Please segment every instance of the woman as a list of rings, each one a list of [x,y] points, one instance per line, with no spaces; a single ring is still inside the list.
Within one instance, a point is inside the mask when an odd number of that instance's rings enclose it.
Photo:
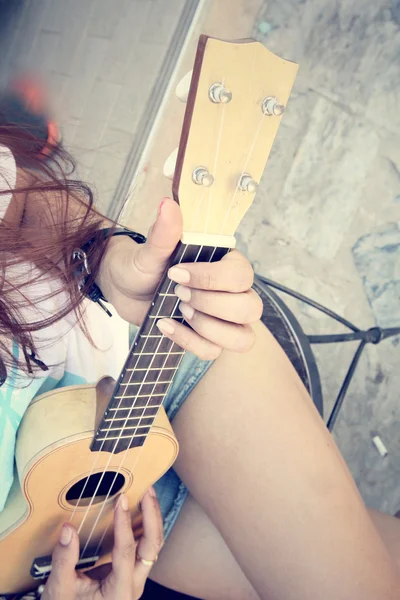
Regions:
[[[261,302],[251,289],[253,274],[249,263],[237,252],[231,252],[220,263],[179,265],[168,272],[191,328],[162,318],[158,325],[163,334],[193,353],[186,356],[165,404],[181,449],[173,469],[155,485],[161,506],[166,542],[155,563],[161,544],[159,516],[153,494],[145,494],[142,505],[146,531],[137,559],[122,496],[116,507],[113,570],[101,584],[92,584],[74,572],[78,548],[77,534],[69,524],[63,528],[54,556],[55,567],[42,595],[47,599],[70,600],[101,597],[132,600],[139,597],[150,566],[152,580],[203,599],[346,600],[396,599],[400,593],[398,523],[383,515],[368,513],[341,456],[290,363],[274,339],[259,321]],[[1,226],[1,258],[4,276],[1,297],[1,351],[8,378],[1,389],[3,402],[10,375],[19,367],[15,396],[20,418],[32,396],[57,385],[67,385],[79,378],[94,382],[99,371],[117,373],[121,361],[104,350],[110,340],[97,335],[96,325],[109,319],[95,304],[83,299],[71,272],[70,257],[74,248],[81,247],[104,223],[82,198],[90,199],[90,191],[79,183],[71,184],[64,180],[56,163],[41,164],[21,151],[15,131],[0,127],[0,142],[4,147],[3,173],[8,191],[1,196],[6,208]],[[145,245],[138,245],[127,236],[112,237],[107,245],[96,244],[89,259],[97,283],[120,317],[139,325],[167,261],[181,235],[180,208],[167,198],[162,204]],[[9,490],[15,431],[1,442],[2,472]],[[85,338],[87,344],[82,362],[75,364],[68,350],[72,346],[78,351]],[[16,184],[12,181],[12,155],[22,167]],[[125,335],[114,313],[113,335]]]

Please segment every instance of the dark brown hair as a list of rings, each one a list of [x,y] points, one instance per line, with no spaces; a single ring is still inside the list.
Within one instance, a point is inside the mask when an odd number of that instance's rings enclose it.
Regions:
[[[101,215],[93,208],[93,194],[90,188],[81,181],[72,179],[75,167],[72,157],[59,145],[51,149],[51,155],[43,161],[43,156],[32,150],[32,133],[23,128],[9,124],[0,126],[0,143],[12,152],[18,168],[17,184],[14,190],[3,190],[0,194],[13,194],[14,204],[23,207],[17,222],[7,219],[0,220],[0,375],[4,377],[12,364],[21,369],[32,373],[45,367],[36,356],[38,350],[34,345],[32,333],[55,323],[74,310],[87,336],[81,308],[81,302],[86,289],[79,290],[71,263],[72,252],[90,239],[104,225]],[[46,318],[33,322],[25,322],[22,315],[24,308],[34,305],[28,295],[28,288],[36,283],[37,273],[30,276],[27,267],[29,263],[35,265],[42,274],[41,281],[52,281],[54,290],[41,298],[35,297],[35,303],[58,294],[64,299],[56,313]],[[94,245],[89,252],[92,277],[96,277],[105,247],[105,242]],[[25,360],[16,362],[12,355],[10,339],[24,350]],[[14,272],[17,265],[22,276],[15,278]]]

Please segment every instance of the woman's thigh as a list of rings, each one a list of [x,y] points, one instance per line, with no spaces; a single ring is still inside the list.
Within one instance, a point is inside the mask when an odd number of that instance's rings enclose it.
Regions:
[[[386,549],[371,521],[342,458],[293,368],[277,343],[262,325],[256,325],[257,340],[254,348],[244,356],[225,351],[195,387],[172,423],[180,445],[180,453],[175,464],[176,471],[219,532],[237,562],[259,596],[300,600],[323,596],[326,600],[353,597],[364,593],[364,600],[377,597],[386,590],[382,583],[393,580],[393,566]],[[334,577],[329,574],[340,573],[340,583]]]
[[[258,596],[246,578],[218,531],[196,501],[189,494],[184,504],[156,564],[153,568],[151,574],[151,579],[171,589],[206,600],[260,600]]]

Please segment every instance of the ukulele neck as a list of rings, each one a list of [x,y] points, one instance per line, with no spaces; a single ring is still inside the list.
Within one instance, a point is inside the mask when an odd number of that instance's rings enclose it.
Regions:
[[[135,447],[143,445],[160,408],[164,401],[185,352],[176,344],[164,336],[155,325],[159,318],[171,318],[181,323],[184,320],[178,308],[179,300],[174,293],[175,283],[168,278],[167,273],[169,268],[182,262],[218,262],[230,249],[179,242],[154,297],[149,310],[136,336],[109,403],[96,432],[91,447],[91,451],[105,451],[116,453]]]

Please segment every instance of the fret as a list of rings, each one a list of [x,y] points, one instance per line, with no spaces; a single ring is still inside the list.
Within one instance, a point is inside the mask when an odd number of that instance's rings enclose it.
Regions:
[[[129,430],[133,430],[136,431],[140,429],[141,431],[142,429],[141,434],[148,433],[150,429],[151,428],[147,425],[127,426],[124,425],[123,427],[119,427],[101,428],[99,430],[100,432],[119,431],[125,431],[129,432]]]
[[[179,355],[184,354],[184,351],[180,352],[157,352],[158,355],[162,355],[166,356],[173,355]],[[142,352],[141,351],[140,356],[153,356],[154,354],[155,353],[147,352]]]
[[[155,394],[150,394],[152,395],[146,394],[127,395],[119,396],[114,396],[114,399],[118,400],[119,399],[145,398],[154,397],[161,397],[165,395],[164,393],[157,393]]]
[[[155,338],[162,339],[164,337],[163,334],[159,333],[161,334],[142,334],[140,335],[140,339],[149,338]]]
[[[169,297],[173,297],[177,298],[177,296],[173,293],[158,293],[158,296],[164,297],[163,296]],[[154,304],[153,305],[154,307]]]
[[[149,315],[148,318],[151,319],[158,319],[169,318],[177,320],[182,318],[181,315],[176,315],[178,316],[168,314],[166,315],[162,315],[156,314],[158,315]]]
[[[153,370],[158,372],[164,370],[172,370],[176,371],[179,367],[162,367],[160,368],[151,367],[147,368],[128,368],[127,367],[126,372],[136,372],[141,371],[146,372],[153,371]]]
[[[122,382],[118,385],[123,386],[127,386],[140,385],[143,383],[141,382],[131,381],[133,382]],[[171,383],[170,379],[169,381],[162,381],[158,380],[153,383],[160,384],[169,384]],[[152,382],[148,382],[146,379],[146,384]],[[133,369],[132,371],[134,371]]]
[[[145,425],[151,425],[154,420],[151,416],[149,417],[136,417],[130,418],[128,414],[126,417],[103,418],[101,422],[109,423],[113,423],[122,422],[126,425],[123,426],[132,426],[140,424]]]
[[[125,408],[123,407],[109,407],[107,410],[105,414],[109,414],[107,413],[110,412],[116,413],[118,410],[118,413],[126,411],[128,413],[127,416],[129,415],[132,416],[134,411],[140,410],[141,414],[142,414],[146,416],[155,416],[158,410],[159,406],[148,406],[150,407],[145,407],[143,411],[143,407],[139,407],[135,408],[136,407],[128,408],[130,407]]]
[[[103,437],[105,438],[100,437],[96,437],[96,441],[102,442],[103,441],[109,441],[129,439],[135,439],[136,436],[126,435],[121,435],[123,436]],[[143,440],[147,439],[142,435],[136,437],[139,439],[139,438]]]

